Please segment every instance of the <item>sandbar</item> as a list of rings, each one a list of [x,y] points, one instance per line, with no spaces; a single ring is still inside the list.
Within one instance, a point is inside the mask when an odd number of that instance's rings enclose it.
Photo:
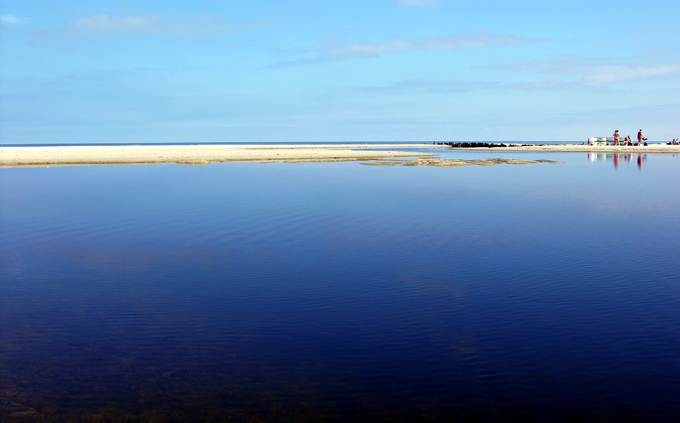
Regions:
[[[0,146],[0,167],[34,167],[57,166],[132,164],[163,164],[172,163],[194,165],[223,162],[287,162],[292,163],[313,162],[366,161],[405,158],[424,158],[436,155],[438,149],[452,149],[447,145],[428,143],[398,144],[289,144],[267,145],[224,144],[216,145],[195,144],[169,145],[127,145],[105,146],[96,145],[78,146]],[[604,146],[573,144],[546,144],[542,145],[509,145],[500,147],[452,148],[469,151],[551,152],[598,153],[663,153],[680,154],[680,145],[652,144],[645,146]],[[461,164],[423,162],[419,165],[456,166]],[[422,150],[433,150],[431,155]],[[407,151],[410,149],[418,149],[421,151]]]
[[[389,150],[384,149],[424,148],[427,144],[392,144],[352,145],[346,144],[326,145],[153,145],[89,146],[58,146],[0,147],[0,167],[29,167],[126,164],[155,164],[172,163],[198,165],[220,162],[312,162],[358,161],[398,158],[421,157],[432,155],[427,153]]]

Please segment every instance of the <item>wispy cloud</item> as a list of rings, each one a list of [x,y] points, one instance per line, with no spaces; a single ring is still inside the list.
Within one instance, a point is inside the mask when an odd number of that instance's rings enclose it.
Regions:
[[[164,30],[172,31],[177,24],[173,23],[164,22],[160,15],[133,17],[123,17],[111,16],[102,14],[87,17],[70,22],[67,29],[72,34],[124,34],[147,33],[158,33]]]
[[[5,25],[11,25],[19,23],[19,19],[14,15],[0,15],[0,24],[4,26]]]
[[[408,80],[398,81],[389,85],[368,87],[361,88],[361,90],[371,92],[383,94],[401,94],[404,92],[419,92],[429,94],[446,94],[467,92],[475,90],[495,88],[500,85],[492,82],[471,82],[421,79]]]
[[[73,20],[69,22],[62,28],[58,29],[37,31],[32,34],[34,42],[47,42],[57,39],[73,39],[97,36],[116,36],[161,35],[178,37],[204,35],[224,32],[238,28],[211,15],[204,15],[188,18],[178,18],[161,15],[121,16],[100,14]],[[239,29],[249,29],[257,27],[257,25],[249,25]]]
[[[378,57],[386,54],[424,50],[456,50],[473,48],[519,46],[541,41],[542,39],[513,35],[502,35],[492,34],[485,31],[478,32],[463,32],[447,36],[430,36],[418,39],[409,39],[399,38],[382,42],[362,42],[346,44],[325,44],[321,47],[308,50],[308,57],[291,60],[279,63],[276,67],[309,64],[322,63],[332,61]]]
[[[388,85],[365,87],[359,89],[379,94],[401,94],[405,92],[431,94],[435,95],[494,89],[501,90],[536,91],[558,91],[591,90],[610,91],[618,89],[616,84],[628,82],[648,80],[656,78],[680,78],[680,64],[660,65],[608,64],[577,65],[572,62],[570,66],[565,62],[544,62],[480,67],[521,72],[534,72],[558,76],[547,80],[536,79],[526,82],[438,80],[416,79],[398,81]]]
[[[676,75],[680,75],[680,64],[672,64],[670,65],[599,65],[585,70],[584,75],[584,81],[591,84],[606,84],[624,82]]]
[[[425,7],[434,5],[438,4],[442,1],[440,0],[398,0],[397,4],[400,5]]]
[[[413,79],[415,80],[404,80],[381,86],[360,87],[359,90],[382,95],[401,95],[405,93],[419,93],[429,95],[448,95],[483,90],[504,90],[527,91],[563,91],[583,89],[585,87],[582,82],[558,80],[542,81],[534,81],[522,83],[511,83],[500,81],[474,81],[440,80]]]
[[[526,89],[569,89],[579,87],[603,87],[621,83],[669,77],[680,77],[680,64],[655,64],[651,65],[645,64],[590,62],[583,59],[513,64],[507,65],[487,66],[483,68],[529,73],[537,73],[567,77],[573,77],[568,81],[546,81],[521,84],[515,84],[515,88]]]
[[[528,44],[537,40],[521,36],[513,36],[497,35],[486,32],[476,32],[474,33],[461,33],[450,36],[431,36],[418,40],[412,40],[398,39],[386,42],[378,43],[357,43],[337,48],[334,52],[341,55],[360,56],[376,56],[388,53],[432,49],[439,49],[454,50],[468,48],[514,46]]]

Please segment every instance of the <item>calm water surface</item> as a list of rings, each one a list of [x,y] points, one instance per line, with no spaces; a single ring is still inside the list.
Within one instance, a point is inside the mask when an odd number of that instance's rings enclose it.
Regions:
[[[3,422],[180,421],[677,421],[680,417],[680,157],[669,155],[592,155],[572,153],[495,153],[440,150],[444,157],[466,158],[509,157],[558,160],[564,164],[449,168],[364,166],[358,163],[159,165],[0,169],[0,415]]]

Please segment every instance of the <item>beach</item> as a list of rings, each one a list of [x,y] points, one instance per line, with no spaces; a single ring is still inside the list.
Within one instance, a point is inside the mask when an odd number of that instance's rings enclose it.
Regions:
[[[532,145],[514,145],[506,143],[504,147],[492,147],[494,148],[482,147],[466,148],[463,150],[496,151],[516,151],[539,152],[576,152],[619,153],[657,153],[661,154],[665,153],[676,154],[680,153],[680,145],[654,144],[650,144],[646,146],[627,146],[599,145],[571,144],[554,144]]]
[[[42,146],[20,147],[0,147],[0,167],[9,167],[123,164],[152,164],[171,163],[199,165],[217,162],[318,162],[371,160],[391,158],[403,158],[428,156],[424,153],[397,151],[375,151],[375,149],[406,148],[423,148],[425,144],[399,145],[395,144],[367,145],[362,146],[343,144],[329,145],[153,145],[89,146]]]
[[[308,145],[237,145],[152,145],[88,146],[22,146],[0,147],[0,167],[64,166],[83,165],[126,164],[150,164],[173,163],[199,165],[218,162],[311,162],[360,161],[403,158],[427,157],[448,146],[431,144],[386,144],[357,144]],[[680,153],[680,145],[652,144],[645,146],[598,146],[571,144],[544,145],[467,148],[462,150],[480,151],[577,152],[619,153]],[[431,154],[420,151],[405,151],[403,150],[432,148]]]

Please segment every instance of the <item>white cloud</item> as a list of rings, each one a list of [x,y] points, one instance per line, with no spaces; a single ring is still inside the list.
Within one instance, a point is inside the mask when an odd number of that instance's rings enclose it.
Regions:
[[[103,33],[118,34],[134,34],[138,33],[180,35],[191,35],[221,32],[231,29],[229,25],[209,15],[181,19],[156,15],[128,17],[123,17],[104,15],[95,15],[71,22],[69,26],[69,30],[83,34]]]
[[[105,15],[95,15],[74,21],[69,24],[69,29],[75,32],[82,33],[155,33],[160,32],[163,26],[162,19],[159,15],[135,17],[121,17]]]
[[[532,71],[548,74],[558,74],[566,77],[564,79],[536,80],[512,83],[498,82],[427,80],[420,79],[399,81],[387,86],[364,87],[363,90],[377,93],[388,94],[401,93],[405,91],[433,94],[446,94],[450,93],[492,89],[504,89],[524,91],[566,91],[594,89],[608,91],[616,88],[610,86],[620,83],[645,80],[661,77],[680,77],[680,64],[664,65],[594,65],[590,66],[580,65],[568,66],[563,62],[530,63],[492,67],[496,69],[519,71]],[[573,75],[577,78],[568,78]]]
[[[538,40],[520,36],[508,36],[491,34],[487,32],[476,32],[474,33],[460,33],[450,36],[431,36],[418,40],[412,40],[398,39],[386,42],[378,43],[357,43],[337,48],[334,52],[340,54],[344,54],[352,56],[376,56],[388,53],[396,52],[432,49],[439,49],[454,50],[468,48],[514,46],[527,44]]]
[[[488,89],[496,87],[500,84],[485,82],[468,82],[448,80],[438,80],[415,79],[411,80],[406,80],[398,81],[389,85],[383,86],[374,86],[361,88],[361,90],[375,93],[388,94],[402,94],[405,92],[418,92],[430,94],[446,94],[467,92],[475,90]]]
[[[63,29],[36,31],[32,34],[34,42],[48,42],[56,39],[73,38],[82,38],[96,36],[160,35],[181,36],[195,36],[223,32],[233,29],[230,25],[210,15],[204,15],[191,18],[176,18],[159,15],[125,16],[117,16],[100,14],[69,21]]]
[[[680,64],[666,65],[627,65],[604,65],[594,66],[588,69],[584,69],[584,81],[593,84],[606,84],[624,82],[667,76],[675,74],[680,74]]]
[[[579,86],[584,87],[594,87],[664,77],[680,76],[680,64],[646,65],[641,64],[607,63],[600,61],[589,62],[583,59],[568,60],[547,62],[525,63],[508,65],[490,66],[484,68],[512,71],[579,77],[579,81],[570,81],[567,85],[571,87]],[[527,86],[549,88],[551,83],[554,87],[565,85],[552,80],[549,84],[544,83],[518,84],[518,87]]]
[[[19,23],[19,19],[16,16],[12,15],[0,15],[0,23],[4,25],[5,24],[15,24]]]
[[[405,39],[401,38],[382,42],[363,42],[347,44],[336,43],[319,47],[312,57],[293,60],[278,64],[276,67],[306,64],[323,63],[331,61],[365,58],[371,58],[392,53],[439,49],[444,50],[455,50],[471,48],[518,46],[542,41],[542,39],[510,35],[497,35],[481,31],[479,32],[463,32],[447,36],[431,36],[419,39]]]

